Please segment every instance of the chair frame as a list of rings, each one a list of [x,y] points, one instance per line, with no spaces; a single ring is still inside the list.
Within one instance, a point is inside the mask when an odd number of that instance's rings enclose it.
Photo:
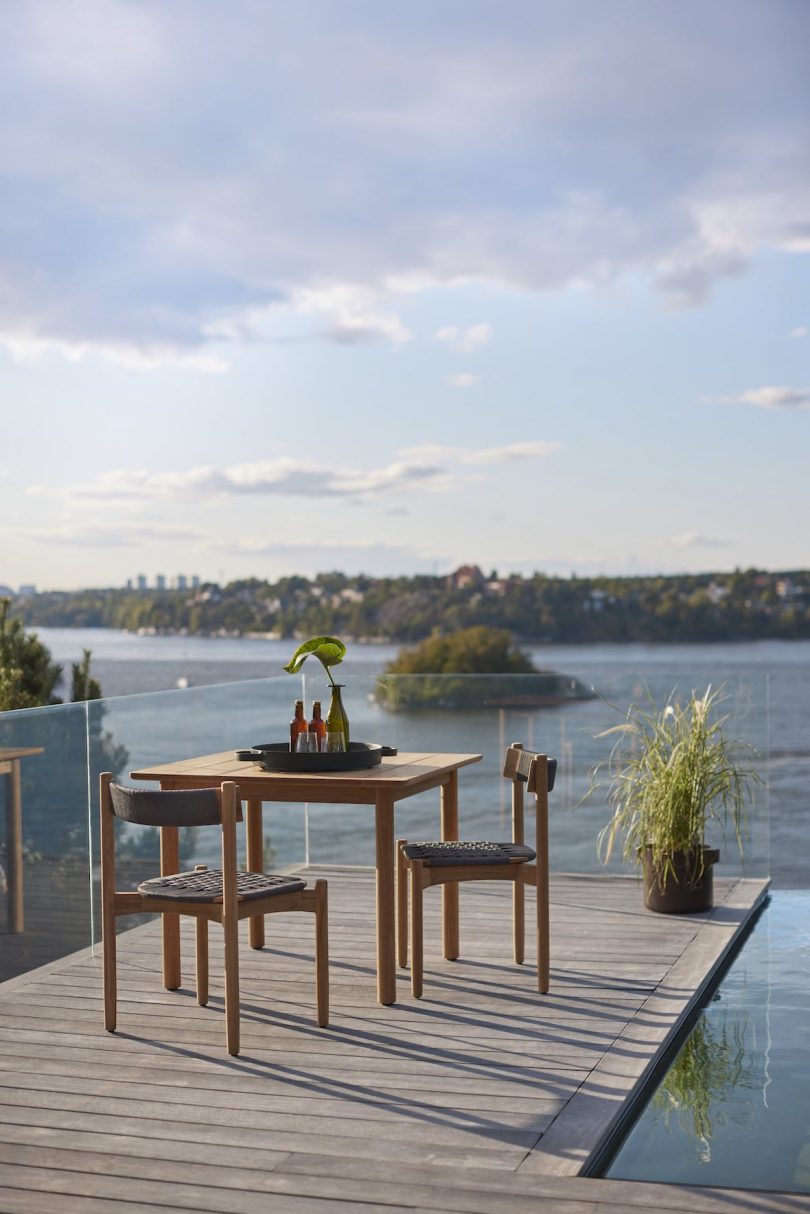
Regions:
[[[525,945],[525,916],[524,885],[530,885],[536,888],[537,918],[537,983],[540,994],[548,993],[550,964],[549,919],[548,802],[548,756],[525,751],[521,743],[512,743],[506,751],[503,776],[512,782],[512,843],[524,844],[525,818],[524,790],[534,795],[536,815],[535,862],[511,861],[505,864],[446,865],[428,864],[421,860],[409,860],[404,851],[407,840],[397,840],[397,945],[399,966],[406,967],[408,963],[408,892],[410,884],[411,988],[414,997],[421,998],[423,990],[423,891],[429,887],[467,881],[490,880],[511,881],[513,885],[513,949],[515,964],[523,964]],[[446,953],[447,960],[456,960],[458,955],[450,956]]]
[[[227,781],[216,790],[221,825],[223,888],[221,900],[203,902],[183,901],[120,891],[115,889],[115,818],[110,791],[113,778],[110,772],[100,775],[101,889],[103,966],[104,1022],[107,1031],[115,1032],[117,1019],[116,919],[121,916],[148,913],[192,916],[196,921],[196,984],[198,1005],[205,1006],[208,1001],[208,922],[219,922],[223,927],[224,945],[226,1046],[228,1053],[235,1056],[240,1052],[240,1033],[238,924],[241,919],[287,911],[304,911],[315,914],[315,944],[317,1024],[327,1028],[329,1021],[328,931],[327,881],[317,879],[313,888],[245,900],[237,891],[236,821],[240,801],[237,784]],[[163,985],[167,990],[180,987],[179,971],[175,981],[170,981],[164,965]],[[207,866],[196,866],[201,872]]]

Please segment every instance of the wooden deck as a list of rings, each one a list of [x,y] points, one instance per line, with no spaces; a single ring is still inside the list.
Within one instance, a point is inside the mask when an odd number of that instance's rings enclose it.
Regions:
[[[809,1210],[807,1198],[589,1179],[577,1174],[763,892],[762,882],[718,882],[722,903],[712,916],[668,917],[646,913],[635,879],[563,876],[552,878],[552,988],[545,998],[536,994],[531,964],[517,969],[510,964],[510,889],[494,884],[462,888],[462,961],[439,960],[439,898],[427,897],[425,999],[411,1000],[406,972],[398,978],[398,1004],[384,1008],[375,1003],[373,874],[346,869],[316,872],[329,878],[333,1026],[315,1027],[313,942],[309,917],[283,914],[268,921],[268,947],[261,953],[242,949],[242,1055],[232,1060],[225,1054],[219,943],[212,928],[212,1000],[207,1010],[197,1007],[191,985],[193,924],[185,936],[184,990],[166,993],[160,983],[159,928],[152,922],[119,937],[119,1031],[113,1036],[102,1030],[100,961],[85,952],[0,985],[0,1211],[97,1214],[198,1210],[225,1214],[434,1211],[594,1214],[628,1208],[701,1212]]]

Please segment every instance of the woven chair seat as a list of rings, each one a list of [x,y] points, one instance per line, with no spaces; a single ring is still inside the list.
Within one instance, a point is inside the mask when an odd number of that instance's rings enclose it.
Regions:
[[[149,879],[138,886],[138,892],[141,896],[171,899],[181,902],[213,902],[223,897],[223,876],[221,869],[197,870]],[[241,871],[237,875],[237,892],[239,897],[246,901],[278,894],[287,894],[306,889],[306,881],[297,878]]]
[[[446,841],[444,842],[416,842],[406,844],[402,850],[409,861],[420,860],[427,866],[456,866],[525,863],[535,859],[537,853],[528,846],[509,842],[501,843],[482,841]]]

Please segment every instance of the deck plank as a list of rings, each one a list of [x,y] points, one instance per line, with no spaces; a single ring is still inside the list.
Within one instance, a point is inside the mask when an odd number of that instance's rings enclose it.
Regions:
[[[211,928],[211,1004],[199,1009],[191,985],[193,924],[183,925],[184,986],[176,992],[162,990],[158,924],[152,921],[119,937],[119,1020],[115,1035],[102,1029],[100,959],[83,952],[0,986],[0,1209],[28,1214],[52,1209],[56,1194],[64,1214],[195,1209],[250,1214],[272,1202],[277,1214],[420,1210],[494,1214],[501,1210],[590,1214],[626,1207],[711,1214],[730,1205],[713,1192],[588,1179],[574,1174],[642,1075],[762,891],[756,882],[717,882],[725,900],[716,916],[664,917],[645,912],[635,880],[562,876],[552,879],[552,985],[548,996],[537,995],[533,967],[510,964],[510,889],[470,885],[461,890],[462,960],[441,961],[439,898],[427,898],[425,998],[412,1000],[407,971],[397,974],[397,1004],[382,1008],[375,1002],[373,874],[360,870],[309,870],[330,880],[331,1028],[316,1027],[312,931],[300,915],[278,915],[267,921],[267,948],[254,953],[241,941],[242,1054],[233,1060],[224,1051],[222,950]],[[746,1193],[746,1209],[776,1213],[809,1208],[802,1199]]]

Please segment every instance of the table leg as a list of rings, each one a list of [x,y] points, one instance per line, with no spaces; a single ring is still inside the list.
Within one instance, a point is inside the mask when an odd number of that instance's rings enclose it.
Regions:
[[[7,883],[8,913],[8,925],[10,933],[22,933],[24,928],[22,829],[21,792],[21,772],[19,760],[11,760],[7,772],[6,833],[6,845],[8,861]]]
[[[376,908],[377,930],[377,1000],[384,1005],[394,1004],[396,997],[395,945],[395,875],[394,852],[394,802],[390,792],[378,791],[375,810],[376,844]]]
[[[247,801],[246,812],[246,858],[248,871],[260,873],[263,871],[263,834],[262,801],[254,798]],[[263,949],[265,942],[265,927],[264,916],[259,915],[250,918],[248,924],[250,946],[255,949]]]
[[[179,914],[162,914],[163,952],[163,979],[165,988],[171,990],[178,989],[181,985],[180,929]],[[171,826],[160,827],[160,841],[161,875],[171,875],[179,872],[179,832],[177,827]]]
[[[442,886],[443,947],[445,959],[456,960],[459,955],[459,888],[457,882],[448,882]],[[458,820],[458,774],[455,770],[449,773],[448,782],[440,787],[441,804],[441,837],[443,841],[457,840],[459,827]]]

